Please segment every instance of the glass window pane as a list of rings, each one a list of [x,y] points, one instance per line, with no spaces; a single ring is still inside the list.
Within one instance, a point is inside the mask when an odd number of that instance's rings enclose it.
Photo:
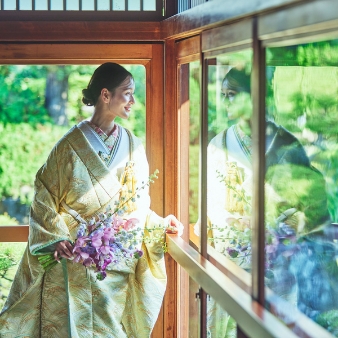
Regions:
[[[182,143],[186,141],[187,144],[182,145],[182,157],[181,161],[188,159],[186,164],[190,170],[188,170],[187,191],[185,201],[188,211],[184,222],[190,224],[199,226],[198,222],[199,212],[198,199],[199,201],[199,175],[200,133],[200,61],[195,61],[188,64],[181,65],[180,82],[182,85],[180,89],[180,104],[181,126],[184,130],[189,130],[189,133],[183,141],[183,134],[182,137]],[[198,239],[193,241],[194,229],[192,228],[190,234],[190,239],[197,245],[198,243]],[[185,177],[181,179],[185,182]]]
[[[16,1],[10,0],[4,0],[4,10],[16,10]]]
[[[156,9],[156,0],[144,0],[143,5],[143,10],[148,11],[155,11]]]
[[[35,10],[47,10],[48,8],[47,0],[35,0]]]
[[[0,91],[6,94],[3,98],[2,113],[0,117],[0,218],[6,214],[18,224],[28,224],[29,220],[28,215],[34,192],[33,186],[36,173],[46,160],[55,143],[67,132],[71,126],[90,117],[93,111],[93,107],[87,107],[82,102],[81,90],[87,87],[91,75],[97,66],[91,65],[19,65],[1,65],[0,70]],[[145,110],[146,100],[146,73],[144,65],[125,65],[125,68],[133,74],[136,86],[135,93],[135,104],[128,120],[119,119],[118,123],[129,129],[146,144],[146,114]],[[6,221],[3,225],[12,225]],[[65,125],[58,125],[62,120]],[[45,98],[47,92],[49,100]]]
[[[100,10],[108,10],[110,9],[110,5],[109,1],[111,0],[98,0],[97,5],[97,9]]]
[[[212,298],[208,296],[207,299],[207,337],[226,337],[237,338],[237,325],[234,319]]]
[[[63,10],[63,0],[51,0],[51,10]]]
[[[125,10],[125,0],[113,0],[113,10],[120,11],[120,10],[123,11]]]
[[[82,0],[82,10],[94,10],[95,6],[94,8],[94,0]]]
[[[139,11],[141,9],[140,4],[140,0],[128,0],[128,10],[132,10],[130,11],[134,10]]]
[[[32,10],[32,0],[20,0],[19,5],[20,10]]]
[[[251,266],[251,232],[250,221],[252,208],[251,204],[252,186],[251,119],[252,115],[251,82],[252,50],[245,50],[221,55],[208,60],[207,72],[208,76],[208,138],[207,161],[207,214],[208,224],[202,225],[208,227],[208,252],[212,255],[212,247],[246,271],[250,272]],[[211,298],[208,305],[207,327],[211,337],[227,336],[223,332],[236,335],[236,322]]]
[[[79,10],[79,0],[67,0],[66,5],[66,10]]]
[[[200,337],[200,302],[198,298],[197,299],[197,295],[199,292],[199,285],[191,278],[189,278],[189,338],[196,338]]]
[[[297,308],[336,336],[338,335],[338,243],[338,184],[338,132],[338,101],[337,97],[338,87],[338,39],[292,46],[268,48],[266,71],[267,76],[266,117],[266,185],[265,189],[266,211],[266,284],[283,300]]]
[[[251,266],[251,230],[250,226],[252,189],[251,120],[252,110],[250,82],[251,62],[251,50],[241,52],[221,55],[216,58],[208,60],[208,135],[209,142],[207,163],[208,169],[208,197],[207,205],[209,243],[219,252],[223,254],[244,269],[249,271]]]
[[[187,240],[199,247],[199,240],[194,231],[194,226],[199,227],[198,216],[199,218],[199,207],[198,203],[199,189],[199,163],[200,143],[199,139],[200,131],[200,77],[201,69],[199,60],[180,65],[178,94],[179,100],[179,123],[181,131],[180,136],[180,164],[181,168],[180,187],[180,193],[181,207],[180,218],[183,224],[189,224]],[[198,338],[200,331],[200,303],[196,295],[199,291],[199,286],[189,277],[189,337]]]

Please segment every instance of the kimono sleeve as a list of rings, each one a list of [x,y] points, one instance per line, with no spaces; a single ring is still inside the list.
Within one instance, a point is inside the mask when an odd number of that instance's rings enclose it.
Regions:
[[[41,167],[36,176],[34,187],[35,189],[35,193],[30,212],[30,222],[29,243],[29,247],[32,254],[36,255],[47,252],[52,252],[54,249],[53,245],[58,242],[64,240],[69,240],[70,236],[68,227],[61,216],[58,212],[60,199],[59,197],[60,191],[60,172],[57,159],[57,146],[52,151],[46,163]]]

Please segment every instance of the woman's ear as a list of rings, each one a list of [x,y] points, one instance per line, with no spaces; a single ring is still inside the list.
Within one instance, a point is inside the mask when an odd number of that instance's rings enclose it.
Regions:
[[[110,98],[110,93],[107,88],[103,88],[101,91],[101,97],[103,101],[103,102],[108,103]]]

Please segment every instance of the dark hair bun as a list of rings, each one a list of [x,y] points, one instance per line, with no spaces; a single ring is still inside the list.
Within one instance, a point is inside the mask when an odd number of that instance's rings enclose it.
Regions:
[[[85,105],[89,106],[93,106],[94,105],[94,101],[90,90],[87,88],[85,89],[83,89],[82,92],[83,96],[82,101]]]
[[[132,74],[120,65],[112,62],[108,62],[99,66],[94,72],[86,89],[82,90],[83,97],[82,100],[83,103],[88,106],[95,106],[103,88],[105,88],[113,94],[114,94],[116,88],[128,77],[133,78]]]

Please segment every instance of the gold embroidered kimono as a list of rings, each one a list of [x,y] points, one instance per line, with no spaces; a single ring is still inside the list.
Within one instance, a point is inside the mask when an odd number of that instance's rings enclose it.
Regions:
[[[117,177],[123,173],[123,169],[116,168],[117,175],[107,167],[94,150],[80,129],[76,125],[57,143],[46,162],[36,175],[34,200],[31,207],[29,240],[6,303],[0,316],[0,338],[25,337],[61,337],[84,338],[89,337],[136,338],[149,337],[158,316],[166,286],[166,277],[162,241],[143,241],[142,246],[144,254],[140,260],[107,272],[107,277],[102,281],[95,281],[95,270],[64,259],[49,271],[45,273],[37,260],[37,255],[47,252],[53,252],[53,244],[59,241],[66,240],[75,241],[78,224],[61,205],[61,200],[87,220],[97,211],[105,211],[108,205],[114,207],[114,203],[118,198],[121,185]],[[149,196],[147,187],[140,191],[140,198],[136,198],[137,210],[123,217],[137,217],[144,228],[145,237],[163,234],[164,220],[149,210]],[[138,184],[148,179],[148,165],[143,146],[135,136],[131,136],[133,147],[133,158]],[[160,225],[161,229],[148,232],[147,229]]]

